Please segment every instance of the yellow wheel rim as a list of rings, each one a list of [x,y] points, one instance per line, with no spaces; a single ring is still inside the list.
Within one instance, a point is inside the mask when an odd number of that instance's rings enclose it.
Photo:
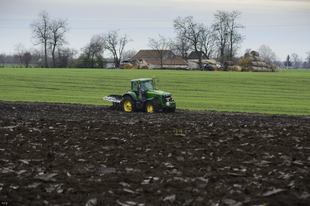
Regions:
[[[131,112],[132,110],[132,106],[130,101],[129,100],[125,100],[124,105],[124,110],[127,112]]]
[[[148,105],[147,108],[147,112],[152,113],[154,112],[154,109],[152,105]]]

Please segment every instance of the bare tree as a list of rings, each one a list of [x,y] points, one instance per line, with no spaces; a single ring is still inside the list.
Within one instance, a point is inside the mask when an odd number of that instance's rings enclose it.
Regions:
[[[18,60],[21,66],[22,66],[23,62],[23,55],[25,52],[25,48],[23,44],[21,43],[17,43],[19,44],[14,45],[14,48],[16,57]]]
[[[305,62],[303,63],[303,67],[306,68],[310,68],[310,51],[308,51],[307,53],[306,51],[307,57],[305,58]]]
[[[306,52],[307,55],[306,60],[310,61],[310,51]]]
[[[174,54],[182,56],[183,60],[186,56],[186,55],[191,48],[191,46],[187,40],[183,35],[177,34],[177,36],[175,40],[170,40],[170,50],[172,50]]]
[[[202,49],[206,55],[209,60],[213,54],[215,50],[215,33],[213,29],[212,28],[208,28],[206,27],[203,31],[203,32],[200,38],[201,43],[202,47]]]
[[[243,28],[244,28],[244,26],[240,24],[239,25],[236,21],[240,18],[241,12],[237,11],[232,11],[231,13],[226,11],[219,11],[219,10],[214,14],[215,20],[215,21],[212,25],[213,30],[217,33],[216,34],[215,41],[220,53],[220,58],[223,63],[225,59],[226,54],[231,61],[232,59],[237,52],[238,48],[238,44],[239,44],[243,41],[245,37],[241,35],[238,31],[238,29]]]
[[[84,53],[85,56],[86,54],[86,60],[90,59],[91,60],[90,65],[90,67],[94,67],[94,62],[96,57],[100,56],[104,51],[105,47],[105,41],[102,35],[97,35],[99,34],[95,35],[91,38],[90,43],[83,48],[82,49]]]
[[[74,59],[72,58],[77,54],[77,50],[72,48],[73,49],[68,48],[64,48],[58,47],[57,52],[57,67],[62,68],[64,68],[68,67],[68,66],[70,59]]]
[[[240,17],[241,16],[241,12],[234,10],[229,15],[228,23],[229,31],[228,29],[230,47],[229,50],[229,57],[231,61],[232,59],[236,53],[236,49],[239,48],[234,45],[238,44],[237,45],[241,43],[244,39],[244,37],[240,34],[238,33],[238,29],[246,28],[243,25],[236,22]]]
[[[154,50],[155,51],[154,55],[154,59],[155,58],[160,60],[161,68],[162,70],[163,68],[163,61],[169,47],[169,42],[163,35],[159,35],[159,38],[157,39],[149,38],[149,41],[148,46]]]
[[[3,65],[4,68],[4,65],[6,62],[6,54],[5,53],[1,53],[0,56],[0,63],[2,63]]]
[[[51,37],[50,26],[50,15],[46,12],[48,11],[43,10],[38,14],[38,18],[33,21],[30,25],[30,27],[32,31],[32,38],[34,41],[34,45],[42,45],[44,49],[45,65],[45,67],[48,67],[47,56],[47,54],[48,44]]]
[[[277,57],[276,55],[268,45],[264,45],[264,44],[260,46],[258,50],[259,53],[262,58],[269,61],[270,62],[276,61]]]
[[[137,52],[136,50],[127,50],[123,52],[122,59],[131,58],[138,53]]]
[[[298,68],[302,65],[304,60],[303,61],[303,57],[299,57],[296,63],[296,65]]]
[[[51,46],[52,51],[53,67],[56,67],[55,53],[56,47],[59,47],[67,43],[66,39],[65,38],[65,34],[69,29],[66,19],[62,19],[58,18],[60,19],[52,19],[49,25],[50,33],[50,38],[49,43]]]
[[[272,63],[279,67],[284,65],[280,58],[277,56],[274,58],[276,59],[271,62]]]
[[[105,41],[105,48],[112,53],[114,59],[115,65],[115,67],[119,67],[122,57],[124,49],[126,45],[127,44],[133,40],[129,38],[128,35],[125,34],[122,36],[119,35],[119,30],[112,30],[110,31],[109,31],[105,34],[103,34],[103,37]]]
[[[299,66],[298,62],[299,58],[298,54],[294,53],[292,53],[291,56],[292,60],[294,64],[295,69],[296,68],[299,67]]]
[[[203,24],[195,22],[193,16],[189,16],[182,18],[183,17],[178,17],[178,18],[174,20],[174,29],[177,34],[185,38],[193,47],[195,51],[198,55],[200,68],[202,68],[201,56],[201,52],[200,52],[202,48],[201,42],[201,38],[205,31],[205,27]]]
[[[223,64],[224,61],[224,55],[225,49],[229,40],[228,38],[229,32],[229,21],[230,16],[229,12],[223,11],[218,11],[214,14],[215,20],[216,21],[212,25],[213,30],[216,32],[215,40],[217,47],[218,48],[220,52],[220,57]]]
[[[25,62],[25,67],[28,68],[32,58],[32,56],[30,52],[26,52],[23,54],[24,64]]]

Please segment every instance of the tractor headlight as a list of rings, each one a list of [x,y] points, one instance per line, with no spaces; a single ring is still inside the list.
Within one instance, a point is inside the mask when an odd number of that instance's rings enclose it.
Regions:
[[[166,106],[170,107],[168,106],[170,106],[170,102],[166,102]]]

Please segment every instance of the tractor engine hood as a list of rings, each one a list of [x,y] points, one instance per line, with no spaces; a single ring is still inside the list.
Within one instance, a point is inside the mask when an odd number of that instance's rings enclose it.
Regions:
[[[171,93],[157,90],[149,90],[148,89],[147,94],[154,95],[171,96]]]

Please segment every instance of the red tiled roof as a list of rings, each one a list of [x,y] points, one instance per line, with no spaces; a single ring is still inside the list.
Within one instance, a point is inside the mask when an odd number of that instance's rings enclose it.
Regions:
[[[153,58],[160,58],[158,52],[155,50],[141,50],[132,58],[138,58],[136,59],[142,58],[140,59]],[[166,54],[165,55],[171,50],[164,50],[162,51]]]

